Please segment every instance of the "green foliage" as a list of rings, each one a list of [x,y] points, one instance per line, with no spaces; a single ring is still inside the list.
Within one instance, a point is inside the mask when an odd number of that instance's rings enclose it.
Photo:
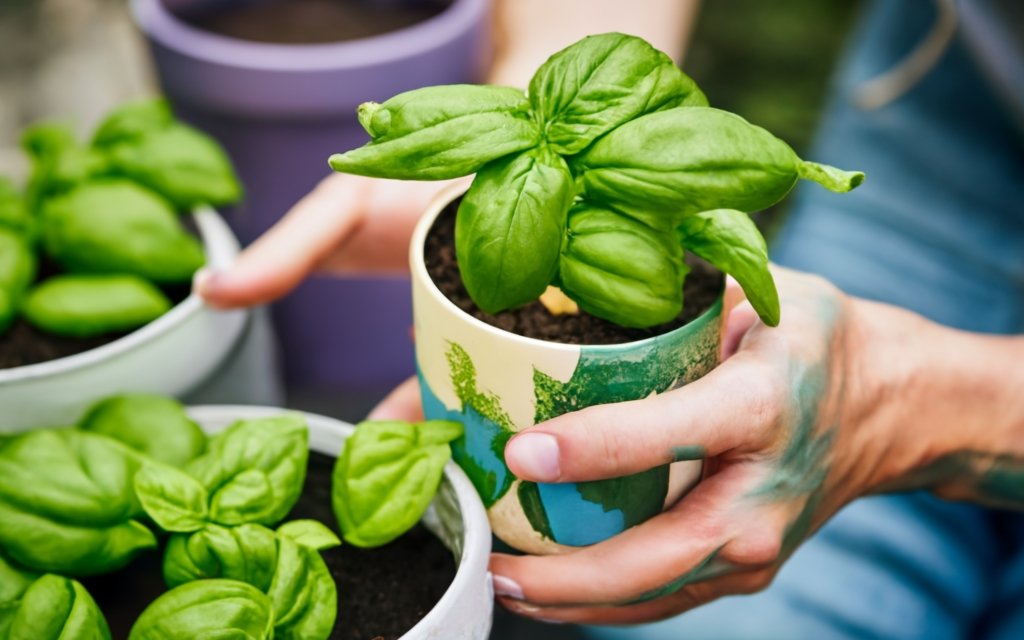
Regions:
[[[801,160],[784,141],[732,114],[708,107],[703,92],[664,55],[639,38],[611,33],[588,37],[553,55],[535,74],[530,84],[528,110],[512,90],[458,85],[428,88],[396,96],[382,105],[366,102],[359,110],[360,121],[375,140],[363,147],[331,157],[332,168],[344,172],[399,179],[438,179],[478,173],[459,208],[456,225],[456,251],[466,289],[481,309],[493,313],[523,304],[539,295],[548,284],[572,282],[565,290],[584,310],[627,327],[648,327],[671,319],[670,311],[681,307],[683,267],[680,238],[675,229],[690,216],[724,208],[752,212],[775,204],[788,193],[799,178],[813,180],[834,191],[848,191],[862,182],[863,175]],[[765,322],[778,323],[765,305],[774,296],[770,278],[752,279],[746,262],[725,261],[727,268],[740,268]],[[719,240],[742,244],[733,253],[762,254],[763,241],[746,233],[722,235]],[[583,201],[581,221],[601,218],[577,239],[568,214],[572,200]],[[522,123],[532,120],[536,133],[528,133]]]
[[[35,279],[37,268],[37,258],[25,238],[21,234],[0,225],[0,331],[4,330],[14,318],[19,309],[29,285]]]
[[[84,576],[113,571],[125,565],[141,551],[156,546],[155,536],[137,520],[142,511],[132,487],[132,480],[140,464],[139,455],[109,438],[73,429],[37,430],[0,440],[0,545],[12,560],[29,569],[73,576]]]
[[[251,585],[236,580],[213,579],[188,582],[165,593],[147,607],[133,626],[128,640],[193,640],[197,638],[233,638],[249,640],[269,640],[274,637],[274,616],[272,604],[268,596]]]
[[[78,143],[69,126],[53,123],[44,123],[29,127],[23,132],[21,144],[31,161],[32,168],[26,192],[27,205],[31,212],[36,211],[44,199],[64,192],[96,176],[102,175],[107,170],[107,160],[102,154]]]
[[[5,228],[12,230],[28,239],[34,238],[36,231],[35,221],[31,214],[23,197],[12,182],[4,176],[0,176],[0,229]]]
[[[451,456],[449,443],[463,434],[460,423],[436,420],[413,424],[395,421],[375,421],[359,423],[354,434],[347,439],[333,473],[332,504],[345,541],[358,547],[376,547],[390,542],[413,526],[427,509],[440,483],[444,466]]]
[[[317,550],[323,550],[341,545],[341,540],[326,526],[316,520],[296,520],[282,524],[277,530],[278,535],[292,540],[301,546]]]
[[[188,474],[171,466],[150,462],[141,468],[134,477],[135,492],[146,514],[162,529],[169,532],[189,532],[198,530],[209,521],[209,494],[204,486]]]
[[[135,393],[109,397],[94,404],[77,423],[80,429],[108,436],[117,440],[157,461],[177,467],[181,467],[204,451],[206,446],[206,436],[195,422],[189,419],[182,405],[174,399],[154,394]]]
[[[30,291],[25,301],[23,310],[26,320],[36,327],[56,335],[81,338],[131,330],[154,320],[170,309],[171,303],[161,291],[145,280],[129,275],[63,275],[50,278]]]
[[[154,190],[183,210],[204,204],[219,206],[233,203],[241,198],[242,190],[226,154],[218,144],[203,133],[174,119],[169,107],[163,99],[127,104],[110,114],[97,130],[92,144],[106,156],[112,174],[128,177]]]
[[[31,583],[14,605],[5,612],[3,603],[0,603],[0,635],[7,640],[110,640],[111,636],[106,620],[93,599],[81,584],[76,581],[53,574],[46,574]]]
[[[163,576],[168,587],[172,588],[193,580],[216,578],[228,578],[243,581],[265,592],[270,588],[277,562],[277,537],[273,531],[261,525],[247,524],[231,527],[209,524],[193,533],[172,535],[168,542],[163,561]]]
[[[204,262],[202,247],[197,240],[183,229],[172,207],[157,194],[132,182],[121,179],[93,180],[45,202],[41,211],[43,243],[47,254],[71,272],[132,274],[159,283],[186,283]]]

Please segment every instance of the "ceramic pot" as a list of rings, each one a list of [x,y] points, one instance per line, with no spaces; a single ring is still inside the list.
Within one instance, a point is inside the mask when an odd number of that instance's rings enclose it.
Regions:
[[[246,311],[216,311],[206,306],[194,293],[154,321],[119,339],[83,353],[36,364],[0,370],[0,432],[43,426],[56,426],[74,423],[96,398],[126,392],[148,392],[179,397],[201,384],[227,356],[243,332],[249,315]],[[209,265],[222,268],[230,264],[239,251],[238,242],[223,219],[213,209],[203,208],[195,212],[195,219]]]
[[[261,234],[329,172],[327,156],[359,146],[370,139],[356,121],[356,106],[367,100],[382,101],[400,92],[428,85],[481,81],[490,58],[490,0],[454,0],[445,11],[416,25],[374,37],[331,44],[287,45],[238,40],[195,29],[167,8],[168,0],[131,0],[134,19],[149,40],[161,86],[180,116],[214,136],[228,151],[247,190],[246,201],[226,215],[245,245]],[[408,277],[402,276],[366,279],[313,276],[272,309],[282,352],[286,381],[290,388],[353,389],[382,393],[413,373],[413,349],[408,333],[411,317]],[[193,11],[225,0],[191,0],[177,3]]]
[[[457,567],[455,578],[441,599],[412,629],[402,636],[402,640],[424,640],[440,638],[458,638],[468,640],[487,640],[491,628],[493,605],[493,589],[487,568],[491,545],[491,536],[485,511],[470,481],[458,466],[449,461],[438,493],[423,519],[423,524],[435,534],[454,555]],[[259,418],[279,414],[282,409],[247,406],[211,406],[190,407],[189,415],[209,433],[220,431],[237,420]],[[337,456],[345,439],[354,432],[352,425],[329,418],[308,413],[304,415],[309,427],[310,449],[331,456]]]
[[[465,424],[466,436],[452,445],[456,459],[472,480],[484,502],[495,534],[509,545],[529,553],[552,553],[600,542],[650,518],[671,505],[700,478],[701,461],[679,462],[627,477],[595,482],[552,484],[524,482],[515,478],[504,463],[504,446],[513,433],[547,419],[592,405],[638,399],[683,385],[709,372],[718,362],[721,340],[722,297],[694,321],[661,336],[617,345],[580,346],[543,341],[506,332],[466,314],[444,296],[429,277],[424,262],[424,242],[437,215],[466,188],[462,185],[441,193],[422,218],[414,234],[410,253],[417,364],[424,409],[428,419],[453,419]]]

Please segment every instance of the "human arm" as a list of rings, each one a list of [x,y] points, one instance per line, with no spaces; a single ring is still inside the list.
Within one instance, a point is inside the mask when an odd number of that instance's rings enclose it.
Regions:
[[[407,249],[415,223],[432,197],[447,183],[411,183],[337,174],[325,178],[314,190],[293,206],[281,221],[245,251],[231,268],[219,274],[203,270],[196,278],[195,289],[211,304],[218,307],[247,306],[271,301],[289,292],[312,272],[343,273],[397,273],[407,270]],[[498,46],[486,81],[491,83],[525,87],[534,71],[547,56],[585,35],[607,31],[621,31],[645,37],[678,61],[696,11],[697,0],[649,0],[642,11],[616,0],[500,0],[495,7]]]

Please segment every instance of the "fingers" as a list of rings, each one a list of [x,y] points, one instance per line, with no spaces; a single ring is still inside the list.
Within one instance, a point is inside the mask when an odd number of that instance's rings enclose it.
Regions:
[[[760,480],[736,465],[703,481],[674,508],[609,540],[560,555],[516,557],[494,553],[490,566],[497,595],[524,601],[535,606],[559,606],[588,607],[627,603],[657,596],[735,569],[741,571],[769,567],[778,557],[787,512],[746,507],[742,499]]]
[[[406,380],[388,394],[377,406],[373,408],[367,416],[366,420],[401,420],[409,422],[418,422],[424,420],[418,379],[414,376]]]
[[[677,452],[702,446],[709,457],[735,449],[754,451],[768,443],[781,413],[784,396],[777,374],[756,356],[743,352],[735,356],[704,377],[681,388],[642,400],[595,406],[567,414],[522,431],[508,442],[505,451],[506,463],[518,478],[540,482],[586,481],[628,475],[675,461]]]
[[[366,213],[365,201],[373,183],[368,179],[338,174],[326,178],[311,192],[296,204],[277,224],[245,250],[228,270],[218,273],[202,271],[196,276],[194,289],[213,306],[227,308],[265,303],[284,295],[300,282],[346,237],[361,223]]]

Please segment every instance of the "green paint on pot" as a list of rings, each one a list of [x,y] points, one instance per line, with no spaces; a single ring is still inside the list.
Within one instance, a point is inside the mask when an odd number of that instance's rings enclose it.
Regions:
[[[446,354],[450,369],[451,379],[456,395],[464,406],[470,406],[483,417],[510,432],[514,432],[515,428],[511,419],[501,406],[500,397],[490,392],[480,392],[477,387],[477,373],[472,360],[464,348],[453,342],[449,342],[449,348]]]
[[[706,456],[706,447],[699,445],[682,446],[672,447],[670,455],[673,462],[689,461],[698,460],[703,460]]]
[[[1019,506],[1024,503],[1024,470],[1019,461],[1012,461],[1005,459],[1000,459],[980,477],[977,487],[977,491],[984,500],[992,501],[1002,504]]]
[[[517,493],[520,505],[531,527],[544,538],[551,540],[555,540],[536,484],[524,481],[520,483]]]
[[[638,604],[654,600],[674,594],[687,585],[721,575],[727,571],[726,565],[714,565],[713,562],[720,552],[721,546],[707,556],[688,572],[678,578],[667,583],[662,586],[646,592],[635,599],[621,604]]]
[[[586,482],[580,482],[576,484],[577,491],[585,500],[601,505],[605,512],[621,511],[623,518],[623,529],[627,529],[643,522],[662,511],[667,493],[669,472],[668,464],[625,477]]]

